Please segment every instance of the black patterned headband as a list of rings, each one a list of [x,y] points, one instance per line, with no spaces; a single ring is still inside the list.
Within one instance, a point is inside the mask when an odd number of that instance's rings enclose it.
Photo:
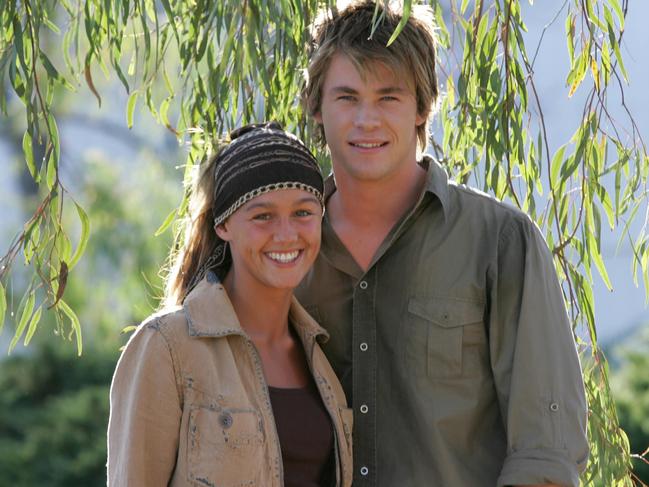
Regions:
[[[284,131],[276,121],[270,123],[247,125],[230,133],[231,142],[218,153],[215,171],[215,187],[213,207],[214,225],[218,226],[222,223],[244,204],[256,197],[272,191],[284,189],[302,189],[315,195],[324,208],[323,193],[324,187],[322,175],[316,160],[310,152],[298,138]]]

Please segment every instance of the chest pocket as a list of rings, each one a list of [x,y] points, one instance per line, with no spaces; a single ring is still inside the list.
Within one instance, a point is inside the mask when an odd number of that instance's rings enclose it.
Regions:
[[[486,356],[486,336],[483,322],[484,308],[482,303],[445,297],[435,297],[423,299],[413,297],[409,301],[403,340],[404,361],[409,372],[418,376],[425,375],[434,379],[456,378],[469,376],[479,372],[481,357]]]
[[[211,485],[227,487],[255,486],[259,484],[259,470],[263,463],[263,436],[261,416],[255,409],[217,408],[202,406],[192,406],[189,417],[188,460],[189,479],[193,485]]]

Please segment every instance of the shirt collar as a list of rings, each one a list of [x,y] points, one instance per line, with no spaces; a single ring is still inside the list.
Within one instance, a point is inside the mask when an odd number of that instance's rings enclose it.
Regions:
[[[183,304],[183,308],[188,324],[188,333],[190,337],[221,337],[229,335],[238,335],[247,336],[241,326],[235,311],[225,289],[214,273],[209,271],[206,276],[186,297]],[[329,337],[328,333],[321,327],[316,322],[293,297],[289,313],[289,320],[300,337],[305,344],[319,338],[321,342],[327,341]]]
[[[440,201],[445,218],[449,212],[449,185],[454,184],[448,177],[446,171],[439,162],[429,155],[424,155],[419,164],[427,170],[427,180],[425,190],[435,196]]]
[[[449,181],[448,175],[439,162],[429,155],[424,155],[418,163],[427,171],[427,179],[424,191],[430,193],[440,201],[445,218],[449,211],[449,191],[448,186],[455,183]],[[324,188],[325,196],[325,201],[336,191],[335,178],[332,172],[326,179]]]

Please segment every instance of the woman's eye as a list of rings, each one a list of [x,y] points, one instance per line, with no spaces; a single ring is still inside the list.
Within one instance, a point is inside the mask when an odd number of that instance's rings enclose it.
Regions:
[[[343,101],[354,101],[355,99],[353,96],[349,95],[341,95],[336,99]]]
[[[392,96],[385,96],[381,98],[384,101],[396,101],[397,99],[396,97]]]
[[[265,221],[270,220],[271,216],[271,214],[269,213],[262,213],[253,216],[253,220],[260,221]]]
[[[313,215],[313,213],[311,210],[305,209],[300,209],[302,210],[298,210],[295,212],[296,216],[301,217],[305,217]]]

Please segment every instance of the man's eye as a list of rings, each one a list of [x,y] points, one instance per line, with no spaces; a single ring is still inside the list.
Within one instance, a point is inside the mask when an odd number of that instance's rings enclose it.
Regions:
[[[271,214],[269,213],[261,213],[253,216],[253,220],[260,221],[266,221],[271,219]]]
[[[296,216],[301,217],[307,217],[313,215],[313,213],[311,210],[305,209],[300,209],[302,210],[297,210],[295,213]]]
[[[396,97],[392,96],[385,96],[380,99],[383,101],[397,101],[398,99]]]
[[[339,96],[338,96],[337,100],[346,101],[353,101],[356,99],[351,95],[341,95]]]

